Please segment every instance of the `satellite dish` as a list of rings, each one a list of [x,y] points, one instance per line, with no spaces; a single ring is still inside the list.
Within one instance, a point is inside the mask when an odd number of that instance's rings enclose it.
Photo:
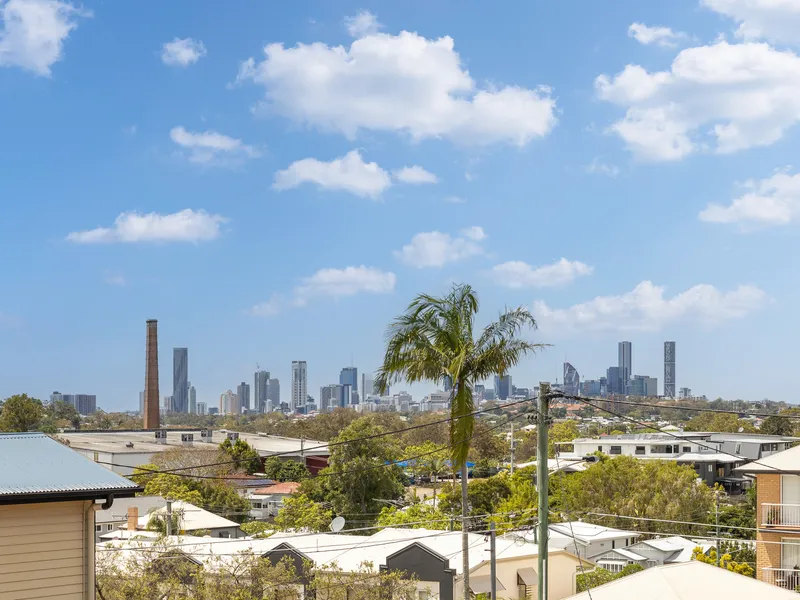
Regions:
[[[739,427],[738,430],[739,433],[741,433],[745,430],[744,429],[743,427]]]
[[[340,532],[343,528],[346,522],[344,518],[340,516],[336,516],[332,521],[330,525],[330,530],[335,533]]]

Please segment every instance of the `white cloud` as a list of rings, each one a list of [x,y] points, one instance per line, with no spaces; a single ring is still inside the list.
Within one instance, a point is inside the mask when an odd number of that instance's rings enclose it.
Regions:
[[[593,268],[579,261],[569,261],[564,257],[552,264],[538,267],[534,267],[522,261],[510,261],[494,266],[491,272],[492,279],[498,284],[513,289],[518,289],[532,287],[556,287],[566,285],[581,276],[585,276],[592,273]]]
[[[43,76],[50,76],[52,65],[62,59],[63,44],[72,30],[77,27],[77,18],[91,16],[90,12],[82,10],[72,4],[55,0],[10,0],[0,4],[0,19],[2,23],[0,30],[0,66],[16,66]]]
[[[116,272],[106,272],[104,276],[104,282],[109,285],[117,286],[122,287],[126,286],[128,282],[124,275],[120,273]]]
[[[401,182],[411,184],[433,184],[438,183],[438,179],[436,175],[417,165],[414,165],[410,167],[404,167],[393,172],[394,179]]]
[[[764,291],[754,285],[741,285],[732,291],[722,292],[707,284],[696,285],[670,298],[665,298],[665,288],[644,280],[631,291],[619,296],[603,296],[563,309],[550,308],[542,301],[534,302],[532,312],[542,330],[584,333],[588,331],[658,331],[671,324],[684,321],[705,325],[714,325],[723,321],[742,318],[766,305],[768,298]]]
[[[404,31],[397,35],[378,33],[368,34],[353,41],[350,47],[330,46],[320,42],[287,48],[280,44],[269,44],[264,48],[265,58],[259,62],[252,58],[241,64],[237,81],[251,80],[265,87],[266,96],[261,108],[319,128],[340,132],[353,139],[360,130],[389,131],[408,134],[414,139],[443,137],[474,144],[510,143],[522,146],[549,133],[556,124],[555,101],[547,87],[528,89],[516,86],[478,88],[469,73],[463,69],[452,38],[427,39],[415,33]]]
[[[102,227],[94,229],[69,233],[66,240],[81,244],[106,243],[182,242],[194,243],[213,240],[220,235],[220,226],[227,221],[223,216],[210,214],[203,210],[186,209],[175,213],[163,215],[158,213],[141,214],[134,212],[121,213],[116,219],[112,227],[106,228]]]
[[[172,66],[177,66],[186,67],[196,62],[208,53],[202,41],[186,38],[181,39],[176,37],[174,40],[163,45],[161,57],[164,64]]]
[[[747,40],[753,40],[764,39],[791,44],[800,43],[800,3],[796,0],[702,0],[703,4],[712,10],[731,18],[738,23],[737,37]]]
[[[253,306],[245,312],[251,316],[262,317],[271,317],[280,313],[284,304],[282,297],[277,294],[273,294],[268,301],[259,303]]]
[[[345,17],[345,25],[350,35],[355,38],[359,38],[377,33],[384,27],[370,11],[363,10],[358,12],[355,16]]]
[[[685,34],[681,32],[675,32],[668,27],[660,26],[651,27],[641,23],[634,23],[629,26],[628,35],[632,37],[642,44],[647,45],[654,44],[663,47],[675,47],[680,40],[686,38]]]
[[[463,260],[476,255],[482,254],[484,251],[479,242],[486,237],[481,227],[473,227],[462,230],[460,237],[437,231],[419,233],[413,236],[409,244],[405,245],[401,250],[393,252],[395,256],[404,263],[417,268],[440,267],[446,264]]]
[[[254,148],[242,143],[242,141],[213,131],[197,132],[187,131],[183,126],[171,128],[170,135],[171,140],[186,151],[187,158],[192,162],[207,165],[224,165],[235,164],[240,159],[257,157],[260,153]]]
[[[466,203],[466,199],[463,198],[455,195],[451,195],[444,198],[444,202],[452,204],[462,204]]]
[[[789,51],[779,51],[763,43],[730,44],[722,41],[712,45],[685,49],[678,54],[668,71],[649,73],[639,65],[627,65],[622,72],[613,77],[602,75],[596,79],[597,92],[601,98],[626,108],[626,116],[612,125],[609,130],[620,136],[638,157],[648,160],[678,160],[692,153],[708,148],[718,153],[730,153],[753,147],[770,145],[782,137],[785,132],[800,120],[800,57]]]
[[[315,184],[323,189],[332,190],[344,190],[359,196],[376,199],[387,189],[391,186],[390,175],[375,162],[365,163],[359,151],[353,150],[344,156],[328,162],[320,161],[314,158],[307,158],[294,162],[286,169],[276,173],[274,187],[279,190],[293,188],[307,182]]]
[[[343,269],[329,268],[319,270],[311,276],[304,279],[301,285],[295,288],[294,294],[296,304],[303,305],[308,299],[318,296],[338,297],[354,295],[362,292],[380,294],[393,292],[397,277],[391,272],[385,272],[377,268],[362,266],[350,266]]]
[[[769,226],[784,225],[800,219],[800,174],[792,175],[782,170],[767,178],[758,181],[750,180],[744,184],[745,193],[732,201],[729,205],[711,204],[698,215],[701,221],[729,224],[736,223],[743,227],[754,226]]]
[[[590,174],[599,174],[614,178],[618,176],[620,172],[620,169],[614,165],[604,163],[599,158],[595,158],[583,169]]]

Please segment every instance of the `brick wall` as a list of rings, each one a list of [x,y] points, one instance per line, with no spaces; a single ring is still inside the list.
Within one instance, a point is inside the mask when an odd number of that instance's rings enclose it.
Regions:
[[[779,474],[758,474],[757,479],[757,491],[756,524],[758,528],[756,550],[757,574],[758,580],[769,581],[766,575],[761,572],[764,567],[781,568],[781,546],[772,542],[781,542],[781,534],[770,533],[761,529],[763,522],[762,503],[780,503],[781,483],[781,478]]]

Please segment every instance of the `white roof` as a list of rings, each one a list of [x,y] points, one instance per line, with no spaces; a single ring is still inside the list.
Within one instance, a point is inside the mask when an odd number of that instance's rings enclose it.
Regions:
[[[707,462],[733,463],[748,460],[744,457],[740,457],[724,453],[698,453],[683,453],[676,456],[673,460],[678,461]]]
[[[641,534],[633,531],[621,530],[580,521],[572,521],[574,522],[555,523],[550,525],[550,530],[572,538],[573,536],[580,541],[586,543],[624,538],[639,538]]]
[[[760,459],[756,462],[750,462],[736,469],[736,471],[748,473],[800,473],[800,445],[795,447],[782,451]]]
[[[566,600],[708,600],[712,598],[723,598],[727,600],[788,600],[798,598],[796,593],[721,568],[696,561],[665,565],[653,567],[603,585],[570,597]]]
[[[578,472],[586,470],[589,465],[580,457],[563,458],[561,454],[558,459],[548,459],[548,472],[564,471],[573,472]],[[524,463],[516,464],[515,467],[520,468],[524,468],[538,465],[536,460]]]
[[[672,536],[674,537],[659,538],[648,540],[641,542],[664,552],[680,552],[669,561],[671,563],[686,562],[690,561],[694,550],[698,546],[702,548],[704,552],[714,545],[709,541],[698,540],[694,541],[680,536]]]
[[[601,563],[604,559],[603,557],[608,554],[616,553],[625,558],[631,560],[638,561],[642,561],[647,559],[647,557],[640,555],[635,552],[628,549],[622,548],[618,548],[604,551],[598,555],[592,557],[592,560]]]
[[[192,531],[205,529],[238,528],[239,524],[189,503],[178,501],[172,503],[172,513],[181,512],[181,528],[185,531]],[[151,515],[155,514],[160,515],[166,515],[166,506],[155,510],[148,514],[141,516],[138,521],[138,527],[141,529],[146,529],[148,525]]]
[[[137,507],[139,515],[147,514],[152,510],[166,506],[166,500],[160,496],[135,496],[137,497],[115,499],[111,507],[106,510],[97,510],[95,514],[95,522],[99,524],[101,523],[124,522],[127,518],[127,511],[129,507]]]

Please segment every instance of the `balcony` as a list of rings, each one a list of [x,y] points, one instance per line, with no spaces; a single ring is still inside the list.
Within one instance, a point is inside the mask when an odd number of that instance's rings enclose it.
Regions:
[[[759,580],[790,591],[797,591],[800,587],[800,569],[790,568],[761,568]]]
[[[761,507],[762,523],[763,526],[779,526],[800,527],[800,504],[786,504],[762,503]]]

